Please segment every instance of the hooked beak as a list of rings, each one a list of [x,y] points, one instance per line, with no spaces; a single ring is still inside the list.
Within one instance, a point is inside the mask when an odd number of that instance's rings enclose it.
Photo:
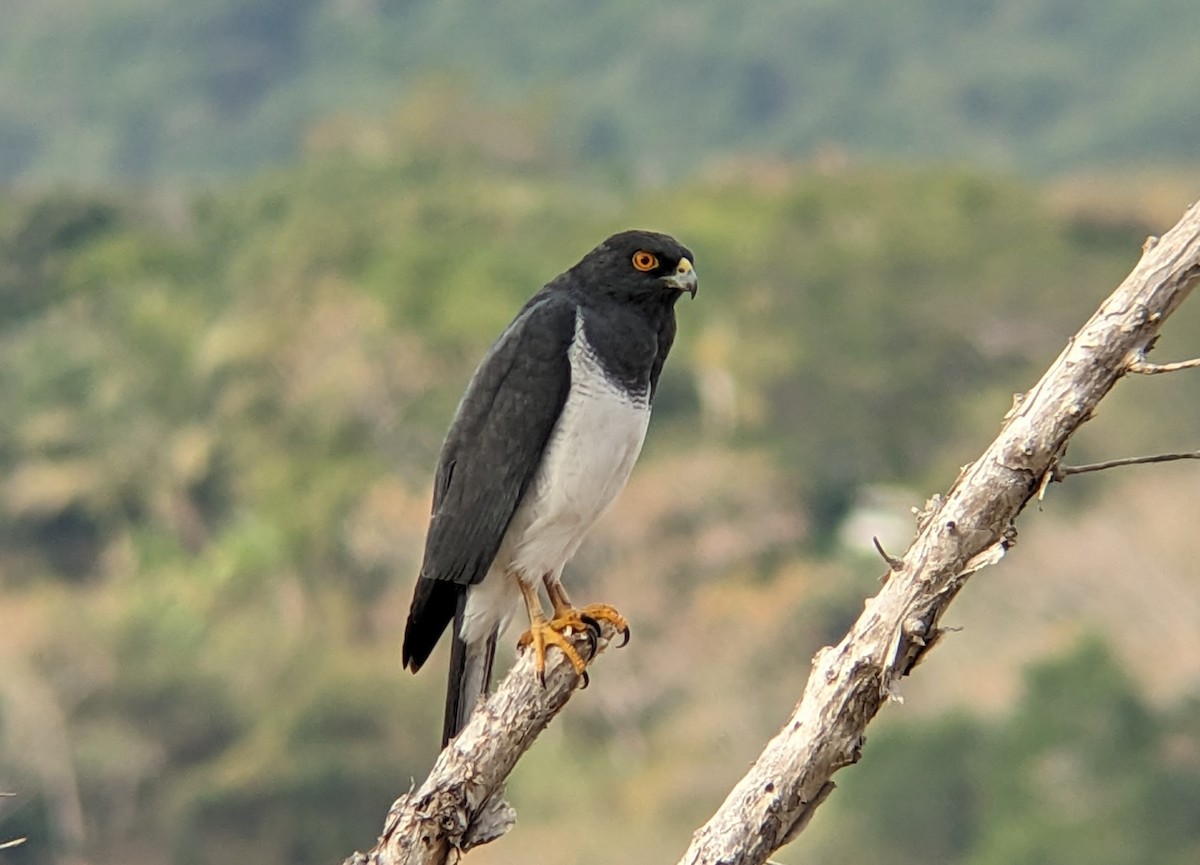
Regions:
[[[691,261],[686,258],[682,258],[679,263],[674,274],[665,278],[664,283],[682,292],[687,292],[693,299],[697,290],[697,277]]]

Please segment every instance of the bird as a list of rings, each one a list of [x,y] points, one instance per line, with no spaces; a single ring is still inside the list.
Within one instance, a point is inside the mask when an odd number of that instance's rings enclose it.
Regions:
[[[403,639],[403,666],[418,672],[447,628],[453,623],[442,747],[456,736],[489,690],[497,639],[524,604],[530,626],[517,643],[534,651],[535,669],[543,684],[547,649],[557,646],[587,685],[586,663],[564,633],[588,633],[593,655],[601,621],[609,622],[629,640],[629,623],[611,606],[602,603],[575,608],[562,584],[563,571],[586,535],[626,483],[643,445],[661,371],[676,337],[675,305],[683,293],[695,298],[698,283],[692,252],[668,234],[633,229],[612,235],[534,293],[482,358],[460,401],[443,444],[434,475],[431,519]],[[548,618],[538,592],[543,586],[553,610]]]

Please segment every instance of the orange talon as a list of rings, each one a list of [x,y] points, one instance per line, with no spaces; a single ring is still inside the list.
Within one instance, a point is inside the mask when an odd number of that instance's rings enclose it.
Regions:
[[[545,685],[545,656],[548,647],[552,645],[558,647],[571,663],[578,675],[585,676],[586,663],[569,640],[562,633],[569,627],[578,627],[581,631],[586,627],[583,623],[575,620],[566,621],[557,618],[549,622],[542,616],[538,616],[531,624],[530,630],[524,633],[517,642],[519,647],[532,646],[535,653],[535,667],[539,681]]]
[[[630,634],[628,623],[613,607],[605,604],[593,604],[580,609],[572,607],[558,583],[546,583],[554,608],[554,617],[547,621],[534,589],[521,581],[520,585],[530,616],[530,629],[518,639],[518,648],[532,646],[535,653],[535,667],[540,683],[545,684],[545,656],[549,645],[557,646],[566,656],[583,682],[582,687],[587,687],[589,680],[585,669],[587,663],[569,639],[565,636],[568,632],[586,634],[589,644],[588,661],[595,655],[601,634],[600,621],[608,622],[624,635],[622,646],[628,643]]]

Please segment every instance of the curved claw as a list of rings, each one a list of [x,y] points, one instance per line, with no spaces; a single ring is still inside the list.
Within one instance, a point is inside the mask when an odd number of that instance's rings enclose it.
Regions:
[[[594,658],[598,650],[598,641],[602,633],[599,622],[591,616],[585,613],[581,613],[580,618],[585,627],[589,648],[589,658]]]
[[[590,678],[586,670],[581,673],[582,683],[579,687],[579,690],[587,689],[590,683]]]
[[[622,647],[628,644],[631,634],[627,620],[611,606],[604,604],[592,604],[579,611],[581,617],[590,628],[593,622],[597,624],[601,621],[609,622],[622,635],[623,639],[618,648]]]
[[[595,604],[581,610],[568,607],[556,608],[554,620],[546,621],[544,616],[531,616],[530,629],[517,641],[520,647],[530,646],[534,649],[536,675],[541,686],[545,688],[545,657],[547,649],[553,644],[564,653],[582,680],[581,689],[589,686],[590,680],[585,668],[587,664],[599,651],[599,641],[603,636],[602,621],[611,623],[624,636],[620,646],[626,645],[630,638],[630,629],[625,619],[609,605]],[[584,635],[589,647],[586,660],[567,636],[568,632]]]

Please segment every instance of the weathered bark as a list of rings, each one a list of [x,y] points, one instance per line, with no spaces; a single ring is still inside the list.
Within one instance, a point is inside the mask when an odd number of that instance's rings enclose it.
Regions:
[[[440,754],[424,784],[393,802],[378,842],[367,854],[355,853],[343,865],[441,865],[451,856],[499,837],[515,823],[515,813],[502,799],[504,781],[519,759],[582,683],[564,654],[556,650],[547,654],[544,688],[535,673],[531,651],[525,651],[493,695],[473,715],[464,729]],[[599,621],[602,633],[595,650],[598,655],[616,635],[611,622]],[[587,658],[588,640],[584,633],[569,636],[580,655]]]
[[[887,586],[866,603],[864,612],[838,646],[818,652],[804,693],[792,716],[706,825],[698,830],[680,865],[757,865],[801,830],[832,788],[831,776],[840,768],[857,761],[865,727],[894,688],[897,678],[908,673],[938,638],[941,615],[972,573],[999,560],[1015,538],[1014,520],[1031,498],[1045,488],[1071,437],[1118,380],[1143,358],[1166,318],[1184,301],[1200,271],[1200,207],[1193,206],[1173,229],[1158,240],[1151,237],[1136,268],[1075,336],[1031,391],[1017,396],[998,437],[974,463],[964,468],[946,495],[933,497],[918,518],[918,535],[903,557],[891,560]]]
[[[1000,560],[1015,538],[1014,521],[1026,504],[1052,480],[1069,440],[1119,378],[1131,371],[1145,371],[1144,357],[1166,318],[1182,303],[1200,272],[1200,208],[1193,207],[1161,241],[1151,238],[1137,267],[1076,335],[1033,389],[1015,400],[998,437],[976,461],[964,469],[945,496],[934,496],[919,516],[917,537],[901,559],[889,559],[889,579],[839,645],[818,652],[804,693],[793,714],[709,822],[697,832],[681,863],[694,865],[756,865],[797,834],[833,789],[832,774],[858,759],[865,726],[939,636],[941,616],[971,574]],[[394,802],[379,843],[367,854],[354,854],[345,865],[444,862],[451,853],[496,838],[512,824],[513,813],[499,800],[503,782],[518,759],[578,686],[578,680],[560,653],[551,652],[544,689],[537,682],[528,653],[437,762],[423,786]],[[614,637],[606,624],[601,648]]]

